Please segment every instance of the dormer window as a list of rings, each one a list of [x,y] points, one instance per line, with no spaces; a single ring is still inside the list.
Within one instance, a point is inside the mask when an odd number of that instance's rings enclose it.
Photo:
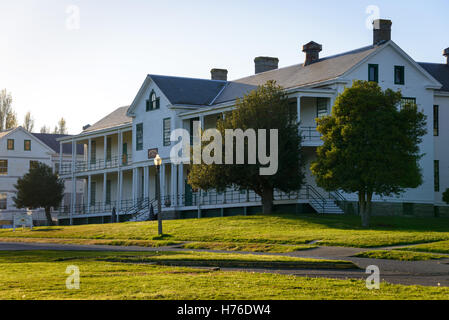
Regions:
[[[149,99],[146,102],[146,110],[147,112],[153,110],[159,109],[160,107],[160,98],[156,96],[156,94],[154,90],[153,90],[150,95]]]

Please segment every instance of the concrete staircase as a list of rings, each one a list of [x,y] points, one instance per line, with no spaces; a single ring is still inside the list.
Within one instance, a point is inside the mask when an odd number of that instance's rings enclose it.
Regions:
[[[338,205],[337,201],[346,201],[338,192],[334,192],[328,193],[325,196],[319,192],[312,186],[308,185],[307,188],[307,192],[309,200],[309,203],[316,212],[322,214],[344,214],[344,212]]]

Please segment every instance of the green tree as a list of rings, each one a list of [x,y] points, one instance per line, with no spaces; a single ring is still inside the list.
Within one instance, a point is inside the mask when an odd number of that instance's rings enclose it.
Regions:
[[[445,203],[449,204],[449,187],[443,194],[443,200]]]
[[[188,183],[194,188],[205,190],[215,189],[222,192],[229,187],[235,187],[241,190],[252,190],[262,198],[263,208],[263,213],[271,213],[273,206],[273,193],[275,188],[284,192],[288,192],[300,189],[304,179],[301,148],[301,141],[296,120],[296,103],[293,109],[283,89],[271,81],[255,89],[243,98],[236,101],[236,108],[225,114],[225,119],[218,119],[217,128],[221,135],[222,155],[221,164],[192,164],[188,177]],[[267,129],[267,134],[265,142],[267,146],[266,150],[270,150],[269,143],[269,129],[278,129],[278,171],[273,175],[260,175],[260,169],[267,166],[256,159],[254,164],[249,164],[248,139],[244,139],[244,164],[237,164],[236,142],[233,138],[233,164],[226,164],[225,157],[226,133],[227,129],[235,130],[240,128],[244,133],[248,129]],[[254,145],[258,146],[260,137],[256,135],[257,141]],[[212,150],[210,154],[214,157],[216,151]]]
[[[38,163],[35,167],[31,168],[29,172],[22,177],[18,179],[14,187],[16,188],[17,192],[16,196],[13,199],[17,208],[26,208],[33,209],[44,208],[48,224],[53,226],[53,222],[51,216],[51,208],[58,208],[62,200],[64,192],[64,181],[58,177],[58,175],[52,172],[52,168],[42,163]]]
[[[346,89],[337,98],[331,115],[318,120],[318,130],[323,136],[324,145],[317,149],[317,160],[312,163],[311,169],[316,178],[318,185],[329,191],[339,189],[345,192],[358,194],[360,212],[363,227],[369,226],[373,194],[384,196],[396,195],[402,193],[405,188],[417,188],[422,182],[421,170],[418,163],[421,156],[419,146],[422,140],[422,136],[426,134],[426,118],[424,114],[418,111],[416,104],[401,104],[402,96],[400,92],[395,92],[390,89],[383,91],[376,82],[355,81],[352,87]]]
[[[27,112],[24,119],[23,128],[29,132],[32,132],[34,127],[34,119],[32,117],[30,112]]]
[[[44,125],[44,126],[41,127],[40,132],[40,133],[49,134],[50,132],[50,127],[48,127]]]
[[[68,132],[66,124],[66,120],[63,118],[62,118],[58,121],[58,125],[54,128],[53,134],[67,134]]]
[[[17,127],[17,116],[15,112],[13,110],[11,104],[12,106],[12,98],[11,94],[6,91],[6,89],[3,89],[0,93],[0,131],[6,130]]]

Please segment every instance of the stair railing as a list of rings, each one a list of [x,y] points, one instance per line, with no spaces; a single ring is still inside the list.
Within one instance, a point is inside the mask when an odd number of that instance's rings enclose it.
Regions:
[[[318,207],[321,208],[322,213],[325,213],[325,205],[326,201],[324,197],[313,187],[311,185],[307,185],[307,198],[314,204]]]

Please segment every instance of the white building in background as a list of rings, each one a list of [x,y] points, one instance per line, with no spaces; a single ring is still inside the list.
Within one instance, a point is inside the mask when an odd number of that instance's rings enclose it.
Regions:
[[[59,170],[59,144],[56,139],[67,135],[31,133],[20,127],[17,128],[0,132],[0,225],[11,225],[14,213],[23,213],[27,211],[26,209],[17,209],[14,204],[13,198],[17,192],[14,187],[18,179],[28,172],[30,168],[38,162],[44,163],[51,167],[55,170]],[[36,224],[46,223],[45,212],[43,209],[32,210],[33,219]],[[62,155],[63,162],[67,163],[71,163],[72,159],[71,145],[67,145],[64,149]],[[80,201],[84,187],[82,181],[78,181],[76,192]],[[72,184],[66,183],[65,190],[66,196],[70,199],[72,192]],[[83,148],[79,148],[77,158],[82,159]],[[57,219],[56,214],[53,214],[54,219]]]
[[[59,217],[61,223],[100,223],[109,221],[114,207],[121,217],[121,221],[147,219],[149,207],[155,203],[155,169],[152,158],[158,152],[162,159],[161,176],[162,207],[165,217],[186,217],[219,216],[260,211],[260,198],[252,192],[229,190],[224,193],[199,191],[194,193],[186,181],[188,166],[170,163],[170,132],[177,128],[184,128],[192,132],[192,121],[200,121],[203,129],[213,128],[223,112],[233,109],[236,99],[272,79],[286,89],[299,121],[306,161],[306,187],[290,194],[275,193],[275,205],[280,208],[289,206],[298,212],[314,210],[321,213],[338,213],[356,210],[357,197],[352,194],[330,193],[318,188],[308,166],[316,158],[316,148],[323,144],[316,129],[316,118],[330,113],[336,97],[355,80],[377,81],[383,89],[401,90],[405,100],[415,102],[427,117],[427,133],[420,147],[424,156],[420,161],[424,182],[420,187],[408,190],[399,197],[375,197],[375,214],[434,216],[432,215],[449,215],[449,211],[442,201],[442,192],[449,187],[449,127],[445,119],[449,119],[449,64],[417,63],[391,39],[391,20],[379,20],[374,23],[373,43],[365,47],[329,57],[319,57],[322,45],[312,42],[302,46],[307,58],[304,63],[278,69],[278,58],[261,57],[255,58],[255,75],[228,82],[226,69],[211,69],[212,80],[153,75],[148,75],[130,106],[118,109],[78,135],[59,139],[62,145],[83,145],[86,152],[83,161],[78,161],[73,153],[71,164],[62,164],[60,174],[68,181],[84,180],[87,187],[81,202],[73,196],[69,205],[64,205]],[[449,56],[449,48],[443,54]]]

